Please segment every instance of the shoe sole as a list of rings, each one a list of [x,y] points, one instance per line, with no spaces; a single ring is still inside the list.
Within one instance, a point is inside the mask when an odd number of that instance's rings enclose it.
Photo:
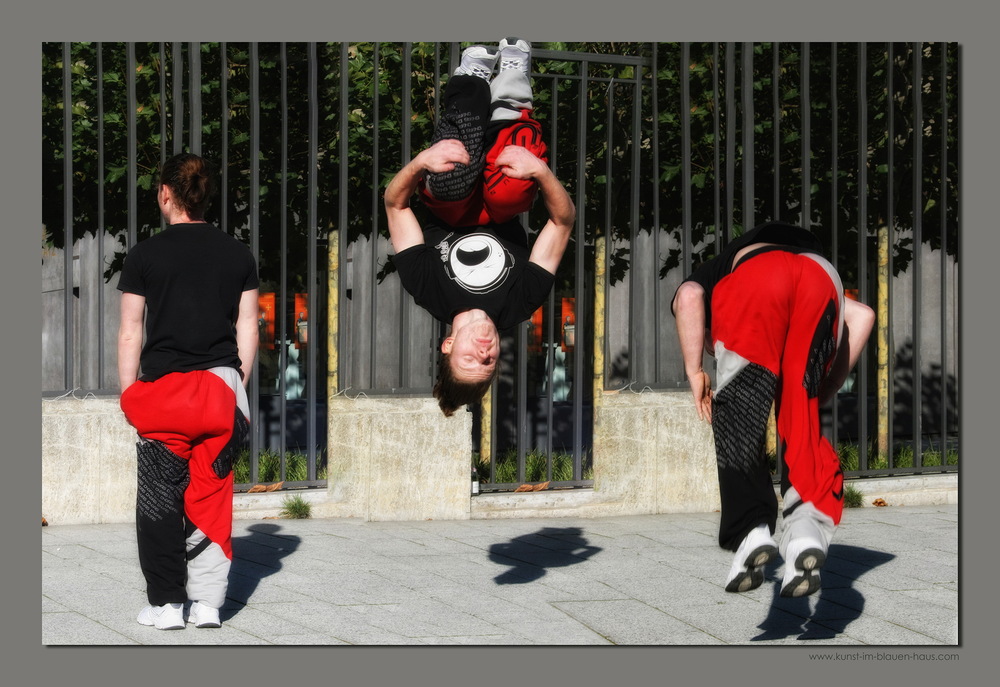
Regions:
[[[801,552],[797,557],[794,563],[797,574],[787,583],[782,586],[780,596],[787,598],[796,598],[812,594],[820,589],[820,576],[818,570],[825,564],[826,556],[825,552],[816,548],[810,548]]]
[[[154,627],[159,630],[177,630],[184,629],[185,625],[182,619],[178,624],[159,625],[154,618],[148,621],[137,618],[137,622],[141,625],[149,627]]]
[[[189,617],[187,622],[193,624],[197,628],[201,629],[212,628],[221,628],[221,622],[213,620],[205,621],[200,621],[195,617]]]
[[[139,624],[150,627],[154,627],[159,630],[177,630],[184,629],[185,625],[183,623],[179,624],[163,625],[165,626],[158,625],[154,622],[155,623],[148,623],[139,621]]]
[[[777,547],[765,544],[756,548],[748,554],[743,564],[748,569],[738,574],[726,585],[725,591],[732,593],[740,593],[756,589],[763,583],[764,579],[762,568],[777,555]]]

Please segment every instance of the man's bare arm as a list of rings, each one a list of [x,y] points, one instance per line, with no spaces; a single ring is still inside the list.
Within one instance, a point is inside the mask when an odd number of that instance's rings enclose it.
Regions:
[[[710,376],[703,370],[702,364],[706,341],[704,290],[700,284],[691,281],[681,283],[674,298],[673,307],[685,372],[690,385],[699,418],[712,422],[712,397]]]
[[[496,165],[507,176],[518,179],[533,179],[537,184],[550,219],[537,236],[532,247],[529,261],[537,264],[551,273],[555,274],[569,241],[576,218],[575,205],[562,184],[548,166],[539,158],[522,146],[508,146],[497,156]]]
[[[820,406],[824,406],[832,400],[845,381],[849,373],[855,366],[875,324],[875,314],[871,307],[847,298],[844,304],[844,341],[838,347],[834,361],[828,374],[821,383],[819,393]]]
[[[242,292],[236,325],[236,334],[238,354],[241,362],[241,369],[243,385],[247,387],[254,364],[259,341],[258,322],[259,315],[258,292],[257,288]]]
[[[417,189],[421,180],[426,172],[444,172],[453,170],[456,163],[468,164],[469,160],[468,154],[463,144],[455,139],[444,139],[418,154],[393,177],[386,189],[384,199],[390,236],[394,251],[398,253],[410,247],[424,243],[422,228],[410,206],[410,199]]]
[[[117,344],[117,365],[120,389],[122,392],[137,380],[139,369],[143,335],[145,300],[143,296],[131,293],[123,292],[121,296],[120,307],[120,323]]]

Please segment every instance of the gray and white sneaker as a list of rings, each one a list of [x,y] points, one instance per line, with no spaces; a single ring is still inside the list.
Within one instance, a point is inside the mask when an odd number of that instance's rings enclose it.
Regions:
[[[499,50],[499,70],[518,69],[526,74],[530,74],[531,52],[531,44],[525,40],[514,37],[507,37],[499,41],[498,52]]]
[[[785,567],[780,597],[799,597],[812,594],[820,589],[820,577],[819,570],[825,563],[827,554],[821,542],[817,539],[807,536],[790,539],[785,551]]]
[[[776,556],[778,549],[767,524],[761,524],[747,534],[735,553],[732,566],[726,581],[726,592],[745,592],[759,587],[764,581],[763,567]]]
[[[499,55],[499,49],[480,45],[476,45],[466,48],[462,53],[460,66],[454,70],[454,75],[471,75],[480,77],[488,81],[492,77]]]
[[[142,609],[137,617],[137,622],[146,626],[154,626],[158,629],[163,630],[170,630],[183,629],[185,626],[183,615],[183,603],[169,603],[159,606],[148,606]]]
[[[830,543],[837,527],[831,517],[818,510],[812,502],[803,502],[796,489],[792,487],[785,493],[780,552],[786,564],[780,593],[782,597],[800,597],[815,593],[820,589],[819,569],[825,564]]]
[[[191,605],[188,617],[188,622],[193,624],[198,628],[217,628],[221,627],[221,622],[219,613],[219,609],[213,608],[196,601]]]

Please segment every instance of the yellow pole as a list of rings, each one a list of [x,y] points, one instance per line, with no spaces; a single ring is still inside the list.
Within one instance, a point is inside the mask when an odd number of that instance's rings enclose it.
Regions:
[[[491,437],[491,432],[493,421],[492,396],[493,385],[488,389],[481,402],[480,435],[480,450],[479,465],[485,466],[489,466],[492,452]],[[481,480],[490,475],[480,475]]]
[[[889,452],[889,371],[889,351],[891,343],[891,325],[889,315],[889,295],[890,279],[889,258],[890,252],[888,227],[884,225],[879,227],[877,235],[878,247],[878,259],[877,328],[877,362],[876,381],[877,403],[877,456],[879,460],[888,460]],[[861,399],[862,409],[866,400]]]
[[[328,340],[327,345],[328,369],[328,398],[332,399],[339,391],[339,354],[337,344],[339,336],[339,285],[340,281],[339,264],[339,230],[330,230],[328,237]]]
[[[594,314],[593,361],[593,406],[595,411],[600,404],[603,395],[605,378],[604,369],[605,331],[606,308],[605,297],[607,275],[606,274],[606,235],[600,235],[595,240],[595,263]],[[578,246],[577,250],[583,250],[583,246]]]
[[[770,455],[776,455],[778,442],[777,440],[776,419],[775,406],[772,404],[769,416],[766,433],[766,452]]]

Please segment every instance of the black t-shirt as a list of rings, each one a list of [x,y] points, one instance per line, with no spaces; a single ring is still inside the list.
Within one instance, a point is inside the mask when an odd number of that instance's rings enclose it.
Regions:
[[[822,245],[812,233],[798,226],[779,222],[771,222],[758,226],[736,238],[725,247],[718,256],[707,261],[694,270],[684,281],[692,281],[701,285],[704,290],[706,329],[711,327],[711,307],[713,288],[734,269],[733,261],[736,253],[747,246],[756,243],[777,244],[760,248],[743,257],[743,261],[754,255],[772,250],[815,253],[823,256]]]
[[[171,372],[183,372],[225,366],[240,368],[235,330],[242,292],[259,287],[255,259],[246,245],[210,224],[177,224],[137,244],[127,254],[117,288],[121,291],[144,296],[146,304],[146,340],[140,356],[141,380],[151,381]]]
[[[450,323],[456,313],[471,309],[483,309],[501,331],[527,320],[546,300],[554,282],[554,275],[528,260],[530,253],[524,228],[517,220],[489,226],[455,229],[430,218],[423,223],[424,243],[405,249],[394,256],[394,262],[403,285],[417,303],[440,321]]]

